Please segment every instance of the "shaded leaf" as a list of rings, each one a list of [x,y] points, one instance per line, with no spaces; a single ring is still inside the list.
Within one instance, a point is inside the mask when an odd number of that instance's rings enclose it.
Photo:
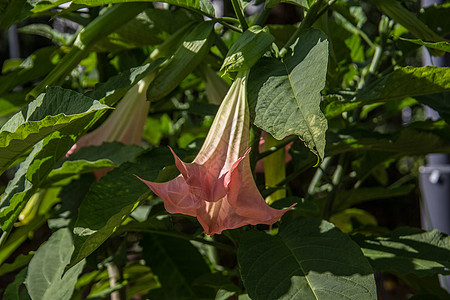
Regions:
[[[71,261],[71,267],[89,255],[113,234],[129,214],[134,210],[141,200],[146,199],[150,193],[150,189],[137,178],[134,175],[151,180],[156,178],[160,170],[173,162],[173,157],[168,149],[163,148],[153,150],[138,157],[136,163],[127,162],[103,176],[99,181],[93,184],[80,206],[78,216],[74,226],[74,241],[75,249]]]
[[[60,164],[60,166],[51,171],[47,180],[50,182],[54,182],[79,174],[91,172],[100,169],[117,167],[123,163],[128,161],[132,161],[143,149],[136,145],[127,145],[117,142],[111,142],[109,143],[104,143],[99,146],[94,146],[84,147],[70,156]]]
[[[84,261],[80,262],[74,267],[63,275],[64,269],[69,262],[73,249],[71,233],[68,229],[61,229],[52,234],[48,241],[37,250],[29,265],[25,284],[31,297],[34,299],[46,300],[44,299],[58,299],[62,300],[71,298],[78,275],[81,273],[85,263]]]
[[[142,242],[144,257],[146,262],[157,276],[161,284],[161,288],[153,290],[149,293],[150,298],[159,299],[213,299],[215,292],[210,288],[200,287],[193,284],[195,280],[205,274],[209,274],[210,271],[205,261],[196,248],[190,242],[171,237],[151,235],[146,234]]]
[[[283,223],[277,236],[271,236],[259,231],[249,231],[243,235],[238,252],[238,260],[243,281],[251,299],[316,299],[376,299],[376,289],[372,269],[359,248],[351,239],[336,228],[332,224],[322,220],[309,218],[297,218],[290,222]]]
[[[107,8],[105,12],[98,16],[95,20],[91,22],[78,33],[70,50],[57,64],[51,71],[26,97],[35,98],[49,86],[61,83],[66,77],[90,52],[96,43],[128,22],[149,6],[145,3],[124,3]]]
[[[31,299],[26,290],[27,289],[21,289],[21,287],[25,280],[27,272],[27,268],[25,268],[19,272],[15,277],[14,282],[13,282],[7,286],[3,295],[4,299],[13,300],[26,300]]]
[[[450,237],[436,230],[426,232],[418,228],[409,228],[405,227],[396,229],[386,236],[374,238],[373,237],[355,236],[354,239],[361,247],[365,256],[366,256],[373,267],[378,271],[389,271],[400,275],[413,274],[420,277],[438,274],[450,275]]]
[[[249,78],[248,90],[249,104],[255,111],[254,124],[272,135],[279,140],[293,134],[298,135],[308,148],[317,155],[319,161],[324,158],[325,138],[325,132],[327,128],[327,121],[320,110],[320,92],[325,84],[328,56],[328,44],[325,34],[315,29],[309,29],[299,37],[296,43],[282,61],[272,58],[263,58],[252,68]]]
[[[27,265],[35,253],[32,251],[27,254],[27,255],[21,254],[15,258],[15,259],[13,263],[6,263],[1,265],[0,268],[0,276],[23,267]]]
[[[214,9],[211,3],[207,0],[169,0],[164,2],[178,6],[194,10],[204,14],[208,16],[214,16]],[[136,2],[157,2],[153,0],[73,0],[72,2],[75,4],[82,4],[88,6],[97,6],[117,3]]]

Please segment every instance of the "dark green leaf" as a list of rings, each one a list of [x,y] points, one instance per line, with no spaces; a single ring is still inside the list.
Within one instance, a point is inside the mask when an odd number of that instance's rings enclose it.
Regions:
[[[174,5],[179,6],[190,9],[195,10],[208,16],[214,16],[214,9],[211,3],[207,0],[169,0],[164,2]],[[97,6],[111,4],[115,3],[138,2],[157,2],[153,0],[74,0],[73,3],[76,4],[81,4],[89,6]]]
[[[32,251],[26,255],[22,254],[15,258],[14,262],[9,264],[7,263],[1,265],[0,268],[0,276],[23,267],[27,265],[35,253]]]
[[[17,68],[1,76],[0,77],[0,82],[3,82],[0,86],[0,95],[2,95],[9,92],[15,88],[37,79],[43,76],[52,70],[55,65],[55,60],[62,52],[58,47],[53,46],[49,47],[45,47],[37,50],[25,59],[22,62]],[[22,100],[24,104],[25,97]]]
[[[252,68],[249,78],[248,92],[250,108],[254,108],[255,114],[254,124],[273,135],[276,139],[280,140],[291,134],[298,135],[305,144],[320,160],[324,158],[325,138],[325,132],[327,128],[327,121],[320,110],[320,92],[324,87],[326,75],[328,56],[328,44],[325,34],[318,30],[310,29],[301,35],[289,53],[285,56],[283,61],[271,58],[263,58]]]
[[[212,299],[215,293],[212,289],[203,287],[196,286],[193,284],[195,280],[205,274],[210,274],[208,266],[196,248],[188,241],[170,237],[151,235],[145,235],[142,243],[144,256],[146,262],[157,276],[161,285],[161,289],[152,290],[149,295],[152,299],[203,299]]]
[[[86,95],[94,99],[103,99],[102,102],[108,105],[112,106],[124,96],[129,89],[148,74],[156,69],[164,60],[163,59],[159,59],[152,63],[147,63],[143,65],[138,67],[132,68],[117,75],[109,78],[106,82],[102,83],[96,85],[94,90]]]
[[[214,22],[202,22],[193,28],[191,32],[188,33],[183,42],[154,79],[149,86],[147,92],[147,97],[152,101],[156,101],[161,99],[167,95],[181,83],[183,79],[193,71],[198,65],[204,61],[204,57],[208,53],[213,41],[213,30]]]
[[[385,237],[371,238],[360,236],[355,236],[354,240],[360,245],[365,256],[367,257],[374,268],[379,271],[388,271],[403,275],[410,274],[414,274],[420,277],[441,274],[450,275],[450,238],[437,230],[426,232],[417,228],[398,228]]]
[[[427,95],[416,97],[417,101],[423,104],[427,105],[438,112],[440,117],[446,120],[447,123],[450,124],[450,92],[443,92],[445,93]]]
[[[376,293],[375,282],[372,269],[359,248],[351,239],[336,228],[332,224],[322,220],[307,218],[297,218],[288,223],[283,223],[277,236],[271,236],[259,231],[249,231],[242,236],[238,253],[238,259],[243,282],[251,299],[316,299],[353,299],[357,300],[370,299],[376,299]]]
[[[35,299],[43,300],[47,299],[51,300],[56,299],[62,300],[71,298],[78,276],[82,272],[85,262],[80,262],[75,266],[63,275],[65,267],[69,263],[71,255],[73,251],[72,237],[69,229],[61,229],[52,234],[48,241],[37,250],[29,265],[25,284],[31,297]]]
[[[134,176],[135,175],[147,180],[154,180],[162,168],[173,163],[173,158],[168,149],[161,148],[153,150],[138,157],[136,163],[125,163],[105,175],[97,182],[92,185],[88,193],[84,199],[79,209],[78,217],[74,227],[74,239],[75,249],[71,261],[71,267],[89,255],[111,236],[131,212],[135,209],[138,204],[150,194],[150,190],[147,186]]]
[[[144,149],[136,145],[127,145],[117,142],[111,142],[109,143],[105,143],[99,146],[84,147],[70,156],[58,167],[51,171],[47,180],[50,182],[54,182],[79,174],[86,173],[101,169],[118,167],[120,165],[125,162],[134,160],[138,153]]]
[[[26,300],[31,299],[26,290],[27,289],[21,289],[21,287],[25,280],[27,272],[27,268],[25,268],[19,272],[15,277],[15,281],[8,285],[3,295],[4,299],[11,300]]]

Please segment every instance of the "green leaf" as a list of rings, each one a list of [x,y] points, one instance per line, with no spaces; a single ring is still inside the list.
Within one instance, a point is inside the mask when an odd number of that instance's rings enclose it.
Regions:
[[[52,70],[28,95],[28,97],[34,98],[44,91],[47,86],[54,85],[62,82],[65,78],[89,53],[94,45],[102,39],[128,22],[147,7],[147,3],[123,3],[125,4],[115,5],[107,9],[104,13],[100,15],[91,22],[78,33],[71,49],[58,63]]]
[[[233,43],[226,56],[222,65],[221,69],[225,74],[227,73],[245,71],[251,68],[264,54],[267,51],[274,40],[274,37],[269,32],[268,27],[262,28],[256,24],[247,30]]]
[[[243,282],[251,299],[300,299],[304,300],[313,299],[353,299],[357,300],[376,299],[376,288],[372,269],[359,248],[348,236],[340,231],[330,223],[323,220],[308,218],[297,218],[290,222],[283,223],[277,236],[271,236],[259,231],[249,231],[242,236],[238,252],[238,260]]]
[[[136,163],[125,163],[105,175],[97,182],[92,185],[88,193],[84,199],[79,209],[78,217],[74,226],[74,241],[75,249],[72,257],[70,266],[74,265],[89,255],[111,236],[131,212],[135,209],[138,204],[150,194],[150,190],[147,186],[134,176],[134,174],[146,180],[153,180],[157,177],[159,170],[173,162],[172,154],[166,149],[162,148],[153,150],[138,157]]]
[[[16,87],[24,85],[29,82],[36,80],[50,72],[55,66],[55,61],[62,52],[58,47],[52,46],[50,47],[44,47],[37,50],[25,59],[22,62],[17,68],[1,76],[0,77],[0,82],[3,82],[0,86],[0,96],[11,91]],[[25,103],[25,97],[21,100]]]
[[[386,271],[393,272],[400,275],[412,274],[421,277],[439,274],[450,275],[450,237],[437,230],[426,232],[418,228],[409,228],[405,227],[396,229],[386,236],[382,237],[366,237],[359,235],[353,238],[361,247],[364,254],[369,260],[374,269],[378,271]]]
[[[62,300],[71,298],[78,276],[82,272],[85,262],[80,262],[74,267],[63,275],[65,267],[69,262],[73,250],[72,237],[69,229],[61,229],[52,234],[48,241],[37,250],[29,265],[25,284],[31,297],[34,299],[46,300],[44,299],[58,299]]]
[[[21,288],[22,284],[23,284],[26,277],[27,272],[27,268],[25,268],[19,272],[15,277],[14,282],[10,283],[7,287],[3,295],[4,299],[13,300],[26,300],[31,299],[26,290]]]
[[[72,146],[75,142],[109,107],[103,105],[98,102],[72,91],[64,90],[60,88],[52,88],[56,93],[50,93],[50,102],[40,106],[43,108],[39,109],[36,105],[40,102],[33,102],[30,107],[24,110],[25,115],[18,115],[12,118],[16,121],[6,123],[3,128],[21,128],[21,122],[22,118],[29,119],[29,117],[39,119],[54,118],[45,114],[52,114],[52,110],[58,111],[59,107],[72,109],[76,112],[80,112],[84,116],[79,117],[75,117],[73,121],[49,135],[35,145],[33,149],[24,162],[22,162],[14,177],[9,183],[0,201],[0,226],[3,231],[0,241],[3,245],[15,221],[25,206],[28,200],[36,191],[39,186],[53,168]],[[64,115],[56,116],[55,121],[66,118]],[[38,141],[43,136],[35,135],[37,136],[30,135]],[[85,113],[81,108],[92,111]],[[53,130],[51,126],[46,130]],[[21,148],[19,143],[16,148]],[[42,99],[47,98],[44,95]],[[24,128],[29,129],[26,125]],[[96,107],[95,111],[92,107]]]
[[[97,101],[70,90],[66,90],[58,87],[49,87],[47,93],[40,96],[21,111],[17,113],[4,124],[0,130],[0,174],[4,172],[12,163],[26,151],[40,140],[45,137],[56,131],[63,133],[70,134],[74,131],[73,126],[79,119],[91,118],[98,112],[104,111],[110,108]]]
[[[442,36],[447,36],[450,32],[450,19],[446,17],[450,14],[450,3],[443,2],[442,4],[435,4],[421,9],[418,16],[420,20],[422,20],[428,27]]]
[[[430,48],[447,52],[450,52],[450,42],[446,41],[438,42],[428,42],[418,39],[410,39],[399,37],[402,40],[406,41],[420,45]]]
[[[375,4],[387,15],[394,20],[402,25],[418,38],[422,40],[436,42],[442,41],[443,39],[429,28],[419,19],[411,12],[404,7],[402,5],[399,1],[385,0],[370,0]],[[439,54],[434,52],[433,55]]]
[[[450,68],[446,67],[441,67],[428,66],[419,68],[411,67],[402,67],[387,75],[375,81],[366,88],[358,92],[357,96],[357,100],[371,103],[379,101],[385,101],[399,99],[449,91],[450,89]]]
[[[50,182],[54,182],[79,174],[91,172],[100,169],[119,167],[118,166],[125,162],[134,160],[137,154],[143,150],[142,148],[136,145],[127,145],[117,142],[111,142],[109,143],[105,143],[99,146],[84,147],[70,156],[58,167],[51,171],[47,180]]]
[[[149,296],[152,299],[213,299],[215,292],[210,288],[195,286],[194,282],[203,275],[211,273],[205,261],[196,248],[188,241],[178,239],[173,237],[159,236],[146,234],[142,242],[144,258],[147,264],[158,277],[162,288],[150,291]]]
[[[96,99],[102,99],[101,101],[107,105],[113,105],[123,97],[130,88],[134,86],[137,82],[143,78],[148,74],[156,69],[165,59],[159,59],[151,63],[147,63],[137,67],[132,68],[117,75],[110,77],[106,82],[102,83],[96,85],[94,91],[87,93],[87,96]]]
[[[160,71],[155,78],[150,84],[147,90],[147,97],[152,101],[156,101],[161,99],[167,95],[181,83],[184,78],[188,75],[201,63],[202,63],[212,44],[214,31],[213,30],[214,22],[202,22],[193,28],[191,32],[189,32],[182,43],[171,58],[167,62],[167,63]]]
[[[445,93],[434,94],[421,96],[416,98],[417,101],[430,107],[438,112],[440,117],[446,120],[447,123],[450,124],[450,92],[443,92]]]
[[[2,264],[0,267],[0,276],[2,276],[7,273],[14,271],[27,265],[33,256],[35,252],[31,251],[30,251],[27,255],[21,254],[15,258],[14,262],[9,264],[9,263]]]
[[[197,11],[209,17],[214,16],[214,8],[211,3],[207,0],[167,0],[166,3],[178,6]],[[117,3],[136,2],[158,2],[155,0],[73,0],[72,3],[77,4],[82,4],[88,6],[97,6]]]
[[[255,110],[254,124],[272,135],[279,140],[293,134],[298,135],[308,148],[317,156],[319,161],[324,158],[325,140],[325,134],[327,127],[327,121],[320,109],[320,92],[325,84],[328,56],[328,43],[324,33],[315,29],[309,29],[301,35],[289,53],[285,56],[283,61],[271,58],[263,58],[253,67],[250,73],[248,88],[249,106]]]

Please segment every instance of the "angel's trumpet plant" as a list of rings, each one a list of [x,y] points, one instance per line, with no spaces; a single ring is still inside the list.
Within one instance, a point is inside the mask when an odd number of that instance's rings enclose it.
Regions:
[[[154,193],[163,199],[166,210],[170,213],[180,213],[196,217],[203,228],[207,235],[220,234],[223,230],[236,228],[246,225],[266,224],[270,225],[276,222],[289,208],[282,210],[276,210],[267,205],[258,190],[253,178],[248,157],[249,129],[249,112],[246,97],[246,89],[247,73],[240,73],[230,88],[222,103],[201,149],[192,163],[183,163],[174,152],[175,163],[181,174],[171,181],[164,183],[159,183],[142,180]]]
[[[66,157],[83,147],[90,146],[98,146],[105,142],[119,141],[127,145],[133,144],[137,145],[141,145],[142,137],[143,132],[149,108],[151,102],[146,100],[146,91],[149,85],[154,78],[156,73],[152,72],[129,89],[110,116],[95,130],[81,137],[66,154]],[[101,170],[93,172],[98,179],[104,175],[108,170]]]

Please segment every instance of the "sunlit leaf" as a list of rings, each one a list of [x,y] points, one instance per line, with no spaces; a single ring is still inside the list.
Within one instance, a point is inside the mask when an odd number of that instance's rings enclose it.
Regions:
[[[255,115],[254,124],[272,135],[279,140],[293,134],[297,135],[312,152],[316,154],[320,161],[324,157],[325,141],[325,134],[327,127],[327,121],[320,109],[320,91],[324,88],[325,82],[328,58],[328,42],[323,32],[311,28],[301,35],[291,50],[282,61],[272,58],[262,58],[251,70],[249,80],[248,91],[250,107],[254,107]]]
[[[75,92],[57,87],[51,87],[46,94],[43,94],[21,111],[16,114],[5,123],[0,130],[0,173],[2,173],[21,155],[41,139],[56,131],[64,133],[70,134],[74,131],[73,127],[77,120],[88,118],[92,118],[97,112],[107,110],[108,106],[104,105],[99,102]]]
[[[364,254],[369,260],[369,261],[376,271],[387,271],[405,275],[411,273],[420,277],[438,274],[450,275],[450,237],[436,230],[426,232],[417,228],[397,228],[386,236],[377,238],[360,236],[355,236],[354,240],[361,246]]]

